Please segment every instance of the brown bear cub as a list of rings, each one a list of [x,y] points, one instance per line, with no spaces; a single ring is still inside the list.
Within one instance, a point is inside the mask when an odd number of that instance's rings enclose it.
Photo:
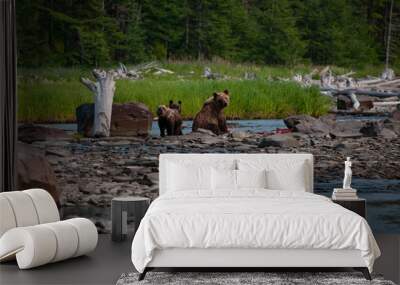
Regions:
[[[192,130],[195,131],[200,128],[209,130],[218,135],[224,133],[228,132],[226,121],[223,111],[223,109],[229,105],[230,99],[230,95],[227,89],[222,92],[213,92],[213,96],[206,100],[202,108],[198,114],[194,118]]]
[[[182,118],[180,114],[181,110],[181,100],[176,105],[171,99],[168,107],[164,105],[161,105],[157,108],[158,122],[161,137],[165,137],[165,130],[168,136],[175,135],[182,135]]]
[[[178,101],[178,104],[174,103],[173,100],[170,100],[169,103],[169,108],[178,110],[179,113],[181,113],[181,103],[182,105],[181,101]]]

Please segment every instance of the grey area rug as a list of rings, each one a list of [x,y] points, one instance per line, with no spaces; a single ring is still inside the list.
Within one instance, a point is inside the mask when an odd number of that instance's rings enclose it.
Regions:
[[[381,276],[373,275],[373,281],[366,280],[361,273],[355,272],[320,272],[316,273],[306,272],[252,272],[148,272],[144,280],[138,282],[138,273],[134,273],[122,274],[115,285],[139,285],[154,284],[161,285],[165,284],[178,285],[190,284],[237,285],[247,284],[288,285],[306,284],[343,285],[363,284],[374,285],[396,285],[392,281],[384,280]]]

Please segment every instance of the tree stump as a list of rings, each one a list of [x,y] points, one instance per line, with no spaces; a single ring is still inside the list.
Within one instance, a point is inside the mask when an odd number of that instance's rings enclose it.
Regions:
[[[93,137],[108,137],[110,134],[110,130],[112,109],[113,99],[115,91],[115,86],[114,71],[106,71],[94,69],[92,72],[96,80],[96,83],[86,78],[81,78],[81,82],[91,91],[94,93],[94,116]]]

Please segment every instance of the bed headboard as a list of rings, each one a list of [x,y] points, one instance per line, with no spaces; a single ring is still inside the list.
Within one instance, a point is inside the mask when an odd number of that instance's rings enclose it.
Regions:
[[[166,154],[160,154],[159,161],[159,194],[161,195],[166,192],[167,188],[166,186],[168,177],[167,173],[168,167],[168,162],[189,161],[193,163],[205,163],[213,165],[213,162],[230,161],[232,162],[238,159],[250,159],[265,160],[269,163],[273,163],[274,161],[285,160],[296,162],[305,161],[307,183],[306,188],[306,192],[313,192],[313,155],[305,153],[303,154],[266,154],[262,153],[254,154],[217,154],[213,153],[211,154],[207,153],[203,154],[186,154],[168,153]]]

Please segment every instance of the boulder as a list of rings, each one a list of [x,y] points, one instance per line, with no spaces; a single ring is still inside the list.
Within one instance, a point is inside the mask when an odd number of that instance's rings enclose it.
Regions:
[[[64,130],[36,125],[32,124],[25,124],[18,127],[18,140],[27,143],[31,143],[36,141],[57,140],[63,140],[71,138]]]
[[[285,124],[293,131],[305,134],[328,134],[334,138],[356,138],[364,136],[369,137],[374,137],[381,136],[387,138],[392,138],[396,135],[400,135],[400,121],[396,121],[393,117],[385,120],[373,121],[356,120],[354,119],[336,121],[336,117],[332,115],[323,116],[318,119],[307,115],[290,116],[284,120]],[[382,134],[383,128],[386,128],[385,132]]]
[[[210,130],[205,129],[201,128],[196,129],[198,130],[193,131],[193,133],[199,133],[211,136],[215,136],[217,135]]]
[[[111,136],[147,136],[151,130],[153,118],[152,114],[146,105],[142,103],[128,103],[124,104],[113,104],[111,122]]]
[[[385,128],[387,128],[391,130],[397,134],[398,135],[400,135],[400,120],[396,120],[393,118],[389,118],[385,120],[384,123]]]
[[[94,115],[94,104],[83,104],[76,108],[76,110],[77,130],[79,134],[81,134],[87,137],[89,137],[92,135],[92,131]]]
[[[31,145],[19,142],[17,145],[17,157],[16,161],[17,177],[17,187],[19,190],[23,190],[31,188],[42,188],[49,192],[58,205],[60,197],[56,186],[56,177],[52,168],[45,156],[44,151],[34,147]]]
[[[359,138],[363,136],[359,131],[349,131],[337,130],[333,130],[330,132],[330,136],[333,138],[343,139],[348,138]]]
[[[334,124],[333,116],[328,116],[325,118],[320,119],[307,115],[294,115],[296,116],[291,116],[283,120],[288,128],[295,132],[299,132],[307,134],[320,133],[325,134],[329,133],[330,130]]]
[[[141,103],[127,103],[123,104],[113,104],[112,108],[110,136],[147,136],[151,130],[152,124],[153,116],[147,106]],[[76,115],[78,127],[78,132],[83,135],[89,137],[92,135],[94,112],[94,104],[83,104],[76,109]]]
[[[318,118],[321,122],[325,124],[330,128],[334,128],[336,125],[336,115],[334,114],[329,114],[327,115],[321,116]]]
[[[263,148],[272,146],[273,147],[296,147],[300,145],[299,141],[291,134],[275,134],[277,135],[273,135],[262,138],[262,139],[258,145],[259,148]]]
[[[358,138],[363,136],[363,135],[360,131],[361,128],[365,126],[365,122],[358,120],[347,120],[343,121],[337,121],[335,127],[331,129],[330,135],[334,138]]]
[[[380,135],[384,127],[384,123],[381,121],[374,121],[370,122],[366,122],[364,126],[360,129],[360,131],[364,136],[369,137],[376,137]]]
[[[156,185],[154,184],[158,185],[159,183],[159,173],[157,172],[152,172],[154,173],[150,173],[146,174],[144,178],[151,182],[151,185]]]
[[[383,121],[379,121],[367,122],[364,127],[361,128],[360,131],[364,136],[371,137],[378,137],[376,136],[382,137],[388,139],[392,139],[397,138],[400,134],[400,122],[392,119],[387,119]]]
[[[230,136],[235,139],[241,140],[249,137],[251,135],[247,132],[239,131],[235,131],[231,133]]]
[[[380,136],[386,139],[394,139],[398,137],[398,135],[394,131],[387,128],[383,128],[380,134]]]
[[[400,110],[397,110],[395,111],[390,114],[390,118],[395,121],[400,121]]]

